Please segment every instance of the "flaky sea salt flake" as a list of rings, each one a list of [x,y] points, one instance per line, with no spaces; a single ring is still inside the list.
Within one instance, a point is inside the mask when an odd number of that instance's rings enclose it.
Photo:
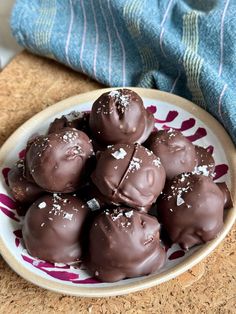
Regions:
[[[127,154],[127,152],[122,148],[118,149],[120,150],[113,152],[115,153],[110,154],[116,159],[124,159]]]

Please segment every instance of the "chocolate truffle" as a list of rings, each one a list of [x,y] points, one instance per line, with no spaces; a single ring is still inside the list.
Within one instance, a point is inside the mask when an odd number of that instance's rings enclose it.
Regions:
[[[89,125],[89,117],[90,113],[85,111],[86,112],[80,112],[72,111],[72,112],[66,115],[61,116],[60,118],[56,118],[50,125],[49,127],[48,134],[52,133],[56,133],[62,129],[66,127],[75,128],[84,132],[88,135],[90,134]]]
[[[32,203],[41,196],[44,192],[40,187],[33,183],[28,181],[24,178],[24,162],[23,160],[19,160],[11,169],[8,174],[9,187],[10,187],[12,195],[13,195],[14,199],[20,203],[24,203],[28,204]]]
[[[55,194],[51,195],[45,195],[33,203],[26,214],[22,232],[25,245],[29,254],[40,259],[51,262],[65,263],[72,262],[79,259],[82,253],[81,251],[83,232],[83,225],[88,212],[87,206],[77,198],[70,195]]]
[[[57,133],[53,133],[46,136],[42,136],[35,139],[31,144],[26,153],[26,166],[35,183],[47,191],[54,192],[60,192],[67,193],[75,191],[82,184],[86,169],[86,166],[88,166],[89,160],[93,153],[91,142],[87,135],[83,132],[72,128],[64,128]]]
[[[210,177],[189,173],[184,173],[179,175],[168,182],[162,194],[157,203],[158,217],[166,230],[170,238],[174,243],[178,243],[182,248],[187,249],[197,244],[204,243],[215,238],[223,227],[223,213],[225,200],[223,194],[218,186],[214,183]]]
[[[125,278],[129,278],[138,276],[147,275],[156,271],[162,267],[166,259],[166,252],[160,244],[159,235],[160,226],[157,219],[144,213],[138,212],[130,208],[117,208],[112,210],[106,210],[96,217],[93,223],[90,231],[89,252],[89,257],[88,268],[96,277],[103,281],[110,282],[114,282]]]
[[[192,172],[196,165],[196,154],[194,145],[186,138],[185,138],[181,132],[173,129],[167,130],[162,130],[152,133],[147,141],[146,146],[156,154],[160,159],[166,172],[167,179],[170,179],[179,174],[185,172]]]
[[[137,142],[140,143],[144,142],[150,134],[154,126],[154,116],[144,107],[143,102],[139,95],[133,91],[126,89],[120,89],[102,94],[93,104],[89,121],[90,128],[93,133],[93,135],[97,141],[104,145],[109,144],[126,143],[128,144]]]
[[[196,155],[197,159],[197,164],[194,171],[195,173],[213,177],[214,175],[215,166],[215,162],[213,157],[211,153],[207,151],[207,149],[203,147],[197,146],[195,146]]]
[[[104,196],[106,196],[108,202],[118,205],[122,205],[121,204],[136,208],[135,209],[147,211],[156,200],[156,199],[163,189],[165,182],[165,171],[161,163],[159,158],[146,148],[136,143],[137,144],[117,144],[100,153],[98,159],[95,171],[92,173],[91,178],[93,182]]]

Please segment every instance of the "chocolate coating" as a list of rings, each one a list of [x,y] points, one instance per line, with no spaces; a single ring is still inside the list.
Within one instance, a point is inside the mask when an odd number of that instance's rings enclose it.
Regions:
[[[89,261],[88,266],[91,272],[98,278],[103,281],[112,282],[127,278],[146,275],[156,271],[162,267],[166,259],[166,255],[165,251],[160,244],[159,237],[159,232],[160,226],[156,218],[150,216],[144,213],[138,212],[130,208],[117,208],[117,209],[105,211],[95,218],[90,231],[89,253]]]
[[[225,182],[217,182],[216,184],[220,189],[224,196],[224,207],[225,209],[229,209],[233,207],[233,203],[230,192]]]
[[[57,133],[53,133],[46,136],[42,136],[35,139],[31,144],[26,153],[26,164],[28,171],[36,183],[46,191],[67,193],[75,191],[83,182],[83,178],[85,174],[86,168],[93,153],[91,142],[87,135],[83,132],[75,129],[68,128],[64,128]]]
[[[60,118],[56,118],[50,125],[48,130],[48,134],[55,133],[56,133],[66,127],[75,128],[84,132],[88,135],[90,134],[89,125],[89,119],[90,113],[88,112],[80,112],[72,111],[72,112],[66,115],[61,116]]]
[[[82,253],[81,249],[82,241],[83,224],[88,213],[88,208],[82,201],[70,195],[62,195],[54,194],[52,195],[45,195],[33,203],[26,214],[22,231],[25,245],[29,254],[40,259],[51,262],[65,263],[72,262],[79,259]]]
[[[179,244],[182,248],[187,249],[197,244],[204,243],[215,238],[222,228],[223,226],[223,221],[224,197],[218,186],[207,176],[188,173],[179,175],[168,182],[161,196],[158,200],[157,205],[160,222],[162,223],[172,241]]]
[[[161,163],[159,158],[146,148],[138,144],[116,144],[99,154],[96,168],[91,177],[93,182],[104,196],[106,196],[108,202],[118,205],[126,205],[141,210],[147,211],[154,202],[163,189],[165,182],[165,171]]]
[[[154,126],[154,116],[146,110],[140,97],[140,96],[133,91],[126,89],[120,89],[115,91],[104,93],[93,103],[89,121],[90,128],[96,140],[102,144],[131,143],[139,142],[140,143],[144,142],[150,134]]]
[[[167,179],[171,179],[175,176],[181,173],[186,172],[192,172],[196,164],[196,155],[194,146],[188,139],[184,137],[180,131],[171,129],[167,130],[161,130],[157,132],[153,132],[150,136],[147,142],[146,146],[156,154],[160,158],[164,168],[165,168],[166,172]]]
[[[82,187],[79,191],[76,192],[77,196],[85,202],[86,202],[91,211],[97,211],[105,208],[108,204],[107,205],[107,200],[105,196],[101,194],[101,193],[95,185],[91,182],[89,182],[86,186]]]
[[[9,187],[10,187],[12,195],[13,195],[14,199],[20,203],[25,203],[29,204],[32,203],[41,196],[44,192],[40,187],[33,183],[28,181],[24,178],[24,162],[23,160],[19,160],[11,169],[8,174]]]
[[[195,169],[195,172],[198,174],[203,174],[207,176],[213,176],[214,174],[215,166],[215,162],[213,157],[211,153],[207,151],[207,149],[203,147],[199,146],[195,146],[196,155],[197,159],[197,165]]]

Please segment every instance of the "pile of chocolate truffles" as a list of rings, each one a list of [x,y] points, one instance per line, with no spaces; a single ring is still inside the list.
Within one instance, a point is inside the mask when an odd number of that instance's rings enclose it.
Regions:
[[[182,133],[174,129],[154,131],[154,117],[144,106],[141,97],[130,89],[118,89],[103,94],[94,102],[91,112],[72,112],[54,120],[49,127],[47,135],[36,136],[28,141],[25,158],[17,162],[9,173],[8,180],[12,195],[19,204],[21,215],[25,215],[22,232],[25,246],[29,254],[43,260],[56,263],[67,263],[82,261],[96,278],[102,281],[111,282],[152,273],[163,267],[166,261],[166,251],[163,244],[167,238],[173,243],[177,243],[186,250],[195,245],[214,239],[222,229],[224,209],[232,206],[230,194],[225,183],[213,183],[215,163],[213,157],[205,148],[193,145]],[[160,238],[160,226],[163,231]]]

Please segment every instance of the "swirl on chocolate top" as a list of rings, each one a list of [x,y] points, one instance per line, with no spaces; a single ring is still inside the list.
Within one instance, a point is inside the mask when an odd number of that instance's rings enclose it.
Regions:
[[[165,182],[165,171],[161,163],[159,158],[146,148],[138,144],[116,144],[105,151],[101,152],[98,159],[95,171],[92,173],[91,178],[93,182],[110,203],[114,203],[118,205],[122,204],[133,207],[136,209],[147,211],[154,202],[163,189]]]
[[[29,254],[40,259],[51,262],[65,263],[72,262],[79,259],[82,253],[81,249],[83,225],[89,210],[85,204],[77,198],[70,195],[52,194],[54,195],[45,195],[32,204],[25,217],[22,233],[25,245]]]
[[[143,102],[139,95],[133,91],[126,89],[120,89],[102,94],[93,104],[89,121],[90,128],[96,140],[103,144],[107,144],[144,142],[150,134],[154,125],[154,116],[144,108]]]
[[[163,225],[172,241],[179,244],[182,248],[187,249],[197,244],[204,243],[215,238],[222,228],[223,226],[223,213],[225,201],[225,198],[219,187],[207,176],[188,173],[184,173],[179,175],[168,182],[162,194],[157,203],[157,209],[160,221]]]
[[[148,139],[146,146],[151,150],[158,156],[159,156],[164,167],[166,171],[166,175],[168,179],[170,179],[179,174],[185,172],[192,172],[197,163],[197,159],[194,145],[185,137],[184,137],[180,131],[170,129],[168,130],[161,130],[157,132],[153,132]]]
[[[138,212],[130,208],[118,208],[111,210],[106,210],[96,217],[93,223],[90,231],[89,252],[89,261],[88,263],[90,271],[98,278],[103,281],[112,282],[127,278],[146,275],[156,271],[163,266],[166,258],[166,254],[159,241],[159,232],[160,226],[156,218],[150,216],[144,213]]]
[[[74,191],[81,185],[88,161],[88,159],[92,156],[93,152],[91,142],[87,135],[83,132],[75,129],[67,128],[63,128],[60,132],[38,137],[32,142],[26,153],[26,166],[30,175],[31,175],[34,181],[41,187],[47,191],[68,193]]]

